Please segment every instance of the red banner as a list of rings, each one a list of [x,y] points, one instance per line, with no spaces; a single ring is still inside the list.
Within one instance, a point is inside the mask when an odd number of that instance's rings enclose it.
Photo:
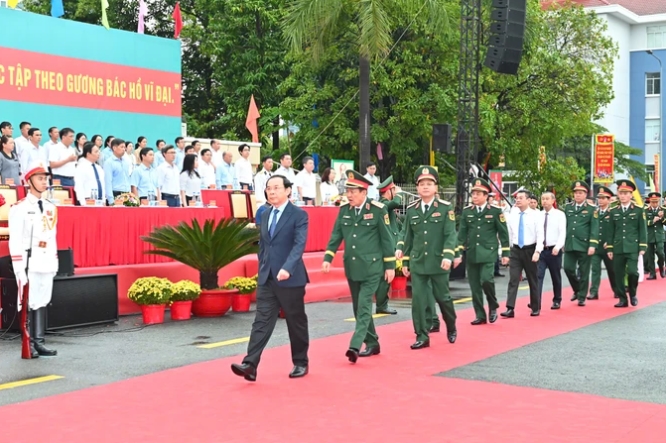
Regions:
[[[660,172],[660,155],[658,154],[654,154],[654,179],[653,177],[655,189],[653,190],[656,192],[660,192],[661,187],[660,186],[660,179],[661,181]]]
[[[502,171],[495,171],[491,170],[489,173],[490,180],[498,187],[501,192],[503,189],[503,185],[502,178],[503,180],[503,175]],[[494,186],[491,185],[491,192],[498,193]],[[497,196],[497,197],[498,202],[501,198],[499,194]]]
[[[181,117],[181,76],[177,73],[154,70],[52,55],[0,47],[2,54],[0,61],[0,99],[4,100],[135,113]]]
[[[613,183],[614,179],[614,135],[608,134],[599,134],[595,136],[595,147],[594,151],[595,155],[594,160],[594,183]]]

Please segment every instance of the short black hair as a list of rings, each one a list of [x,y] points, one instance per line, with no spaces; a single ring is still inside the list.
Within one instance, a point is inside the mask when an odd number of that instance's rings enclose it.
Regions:
[[[164,156],[169,150],[173,150],[175,149],[173,145],[165,145],[167,146],[163,147],[161,151]]]
[[[33,136],[35,132],[41,131],[40,130],[40,129],[35,127],[28,130],[28,136]]]
[[[282,161],[286,156],[290,156],[291,158],[291,154],[287,152],[280,154],[279,160]]]
[[[142,161],[145,156],[150,152],[153,152],[153,149],[149,147],[145,147],[140,150],[139,156],[141,161]]]
[[[0,124],[0,129],[5,129],[6,127],[10,127],[13,125],[10,122],[4,121],[1,123]]]
[[[184,139],[185,138],[178,136],[180,137],[176,137],[174,141],[174,145],[175,144],[177,145],[180,141]]]
[[[31,126],[31,124],[32,123],[28,122],[25,121],[20,123],[19,127],[21,130],[26,126]]]
[[[373,166],[376,166],[374,162],[370,161],[371,162],[367,162],[365,168],[366,166],[366,169]]]
[[[125,141],[122,139],[118,138],[114,138],[111,142],[110,147],[113,148],[120,145],[125,144]]]
[[[270,181],[274,179],[281,179],[284,187],[286,188],[284,189],[291,189],[293,185],[288,179],[288,178],[282,175],[276,174],[278,175],[273,175],[267,179],[266,183],[266,187]]]
[[[267,155],[263,157],[262,156],[261,162],[262,164],[268,160],[271,159],[272,161],[272,156],[268,155]]]
[[[66,128],[61,129],[59,133],[60,138],[62,138],[70,134],[71,132],[73,135],[74,131],[74,130],[70,128],[66,127]]]
[[[241,144],[238,148],[238,152],[241,153],[242,153],[245,147],[249,147],[249,145],[248,145],[244,143],[245,144]]]
[[[201,150],[200,155],[203,157],[207,152],[211,152],[211,149],[207,148],[205,148]]]
[[[308,161],[312,160],[314,163],[314,158],[310,156],[305,156],[302,160],[302,164],[305,165]]]
[[[515,193],[516,197],[519,194],[523,194],[527,200],[531,198],[531,193],[529,191],[525,190],[520,190]]]

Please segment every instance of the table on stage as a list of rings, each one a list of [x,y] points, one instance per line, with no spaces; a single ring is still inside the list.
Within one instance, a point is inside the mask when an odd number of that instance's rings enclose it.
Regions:
[[[59,206],[58,211],[57,240],[59,249],[73,248],[74,254],[74,263],[76,267],[91,267],[165,262],[171,260],[165,257],[143,253],[150,248],[140,237],[149,234],[155,226],[176,225],[182,221],[188,222],[195,218],[201,222],[207,219],[221,220],[226,214],[222,208],[199,208],[195,207],[179,208],[157,207],[91,207]]]

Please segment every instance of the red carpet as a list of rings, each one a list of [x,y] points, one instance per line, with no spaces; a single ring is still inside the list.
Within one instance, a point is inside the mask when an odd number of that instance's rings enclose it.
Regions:
[[[444,334],[434,334],[432,348],[416,352],[409,349],[413,336],[411,321],[398,323],[379,328],[382,354],[350,365],[344,357],[349,334],[314,341],[311,346],[311,374],[301,380],[289,380],[286,375],[291,368],[288,346],[266,350],[255,385],[232,375],[228,364],[241,361],[238,357],[188,366],[67,394],[0,408],[3,441],[20,441],[22,437],[51,443],[106,442],[283,442],[295,440],[307,443],[373,442],[466,443],[470,442],[589,443],[601,442],[640,443],[663,442],[666,425],[666,406],[610,399],[603,397],[431,376],[441,372],[646,307],[664,300],[661,281],[640,284],[640,308],[613,309],[614,302],[605,284],[600,301],[590,302],[585,309],[566,302],[561,311],[545,311],[540,318],[529,318],[527,307],[518,310],[517,318],[479,327],[469,326],[474,311],[466,309],[459,312],[459,339],[455,345],[449,345]]]

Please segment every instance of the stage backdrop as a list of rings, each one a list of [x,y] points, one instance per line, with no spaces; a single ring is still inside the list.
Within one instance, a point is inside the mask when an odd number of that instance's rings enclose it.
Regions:
[[[153,37],[60,19],[7,8],[0,8],[0,96],[0,121],[12,122],[15,137],[20,136],[19,125],[24,120],[41,129],[44,143],[48,140],[48,127],[71,127],[76,132],[84,132],[89,139],[95,134],[115,136],[135,142],[139,135],[147,136],[150,146],[155,146],[156,139],[161,138],[170,143],[181,133],[181,54],[180,41]]]

